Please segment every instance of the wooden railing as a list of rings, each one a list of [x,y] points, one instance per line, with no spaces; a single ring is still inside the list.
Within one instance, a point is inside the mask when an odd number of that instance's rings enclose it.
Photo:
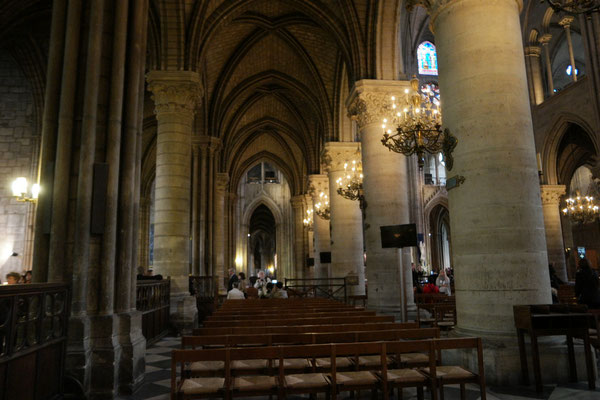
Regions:
[[[138,311],[142,312],[142,331],[148,343],[152,343],[163,337],[167,333],[169,329],[170,297],[170,279],[164,280],[138,280],[136,290],[136,306]]]
[[[0,399],[16,398],[29,399],[47,399],[61,396],[65,365],[68,319],[70,307],[70,292],[67,284],[28,284],[20,285],[0,286]]]
[[[341,278],[325,278],[303,279],[290,279],[286,278],[284,285],[286,287],[289,297],[317,297],[326,298],[342,302],[347,303],[347,286],[348,284],[346,276]]]
[[[218,290],[218,277],[210,276],[189,276],[189,288],[190,294],[196,297],[197,308],[198,312],[198,319],[200,323],[208,316],[212,314],[216,309],[219,301]]]

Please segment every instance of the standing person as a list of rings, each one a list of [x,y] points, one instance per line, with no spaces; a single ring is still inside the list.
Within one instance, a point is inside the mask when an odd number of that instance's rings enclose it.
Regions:
[[[597,273],[592,270],[587,259],[583,258],[579,260],[578,267],[576,274],[576,278],[575,291],[578,303],[587,305],[590,308],[600,308],[600,284]]]
[[[254,285],[254,287],[258,289],[259,293],[259,297],[265,297],[267,293],[267,287],[266,289],[267,284],[269,284],[271,280],[267,277],[265,277],[265,273],[262,270],[258,272],[258,277]]]
[[[445,271],[446,270],[442,268],[439,275],[436,280],[436,284],[439,288],[440,293],[444,293],[449,296],[451,295],[450,280],[447,276]]]
[[[246,277],[244,272],[240,272],[238,275],[239,279],[239,289],[243,292],[245,293],[246,291],[247,286]]]
[[[229,272],[228,289],[228,293],[233,287],[233,283],[239,281],[239,279],[237,275],[235,273],[235,269],[233,268],[229,268]]]

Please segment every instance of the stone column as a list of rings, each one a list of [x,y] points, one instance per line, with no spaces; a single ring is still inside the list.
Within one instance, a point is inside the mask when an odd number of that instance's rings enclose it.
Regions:
[[[349,112],[358,123],[362,147],[363,183],[365,202],[365,232],[364,237],[367,256],[368,307],[382,313],[395,315],[398,319],[405,318],[406,312],[413,311],[407,309],[408,300],[405,296],[412,294],[412,277],[410,248],[397,249],[381,247],[380,226],[410,224],[409,215],[407,161],[405,156],[388,150],[381,142],[383,133],[382,121],[391,110],[391,95],[402,93],[410,86],[408,81],[388,81],[362,80],[355,83],[355,87],[347,102]]]
[[[544,100],[544,94],[542,80],[541,57],[541,48],[538,46],[529,46],[525,48],[525,55],[527,63],[529,67],[530,75],[529,83],[531,87],[532,95],[532,103],[539,106]]]
[[[333,277],[344,277],[352,274],[358,278],[358,286],[349,287],[349,294],[358,295],[365,295],[364,275],[362,217],[359,202],[346,199],[337,193],[337,180],[345,175],[344,164],[356,157],[360,157],[360,144],[353,142],[329,142],[325,144],[322,159],[328,173],[329,187],[329,200],[331,212],[331,244],[332,262],[331,269]]]
[[[192,201],[191,208],[192,206],[191,216],[192,220],[191,227],[191,269],[190,273],[193,275],[199,275],[200,271],[199,244],[200,243],[199,236],[199,204],[200,198],[199,185],[200,161],[199,157],[200,150],[198,145],[194,144],[192,148]]]
[[[516,384],[520,375],[519,356],[514,325],[513,306],[517,304],[551,304],[546,246],[536,158],[524,61],[519,15],[519,1],[511,0],[480,1],[476,0],[427,1],[435,34],[440,68],[440,93],[449,101],[442,101],[444,125],[458,138],[451,175],[464,177],[465,182],[449,191],[449,200],[458,323],[454,333],[458,335],[481,336],[485,339],[486,380],[493,383]],[[558,363],[558,355],[553,354],[552,363]]]
[[[574,16],[564,16],[559,23],[565,30],[569,54],[571,68],[572,70],[571,76],[573,80],[573,82],[577,82],[576,65],[575,61],[572,41],[571,36],[570,26],[574,19]]]
[[[544,48],[545,64],[547,76],[548,96],[553,96],[555,92],[554,91],[553,78],[551,61],[550,56],[549,43],[552,37],[553,36],[549,34],[544,34],[539,40],[543,47]]]
[[[320,263],[320,253],[331,252],[331,244],[330,225],[329,221],[320,217],[313,213],[314,250],[315,257],[314,278],[319,279],[338,277],[333,275],[331,269],[331,264]],[[319,195],[322,191],[329,196],[329,184],[327,175],[316,175],[309,175],[309,192],[312,197],[312,201],[313,205],[319,202]]]
[[[225,264],[225,193],[227,189],[229,181],[229,177],[227,173],[215,173],[214,200],[214,221],[213,242],[214,246],[213,251],[214,276],[218,276],[219,289],[224,292],[227,289],[224,285],[224,278],[228,276],[227,266]]]
[[[157,130],[157,149],[155,203],[155,232],[154,267],[157,273],[171,277],[171,320],[179,329],[191,329],[197,319],[197,311],[195,299],[189,295],[188,274],[190,261],[189,242],[190,232],[191,136],[197,99],[200,87],[200,79],[197,73],[189,71],[151,71],[148,75],[148,89],[152,92],[155,103],[155,111],[158,123]]]
[[[303,221],[305,213],[304,206],[304,200],[303,195],[299,195],[292,197],[291,202],[293,213],[294,246],[294,272],[295,270],[294,278],[304,278],[305,263],[304,244],[304,230]],[[248,267],[249,271],[251,270],[250,264]]]
[[[548,262],[552,263],[557,274],[563,281],[567,282],[568,278],[565,257],[562,228],[561,223],[560,201],[562,196],[566,193],[566,187],[563,185],[541,185],[541,193],[543,213],[545,229],[548,258]]]

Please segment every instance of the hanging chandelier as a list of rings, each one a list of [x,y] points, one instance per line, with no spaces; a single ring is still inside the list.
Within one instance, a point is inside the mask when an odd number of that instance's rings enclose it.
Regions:
[[[585,14],[590,14],[593,12],[600,10],[600,0],[541,0],[542,4],[544,1],[556,12],[564,12],[572,15]]]
[[[382,127],[384,131],[382,142],[389,150],[409,156],[417,154],[419,167],[423,169],[425,153],[436,154],[442,152],[447,170],[451,170],[453,166],[452,152],[457,144],[457,140],[448,129],[442,130],[442,119],[440,102],[433,90],[419,90],[419,80],[414,76],[410,83],[411,89],[406,89],[404,101],[395,96],[391,97],[392,104],[391,108],[392,114],[383,119]]]
[[[303,219],[303,225],[309,229],[311,229],[313,225],[313,216],[312,218],[313,210],[311,209],[307,209],[306,212],[306,218]]]
[[[325,220],[330,220],[330,209],[329,205],[328,196],[323,192],[322,191],[319,195],[320,201],[314,205],[316,215]]]
[[[593,196],[581,196],[578,192],[575,198],[566,198],[566,206],[562,211],[564,215],[569,217],[573,221],[580,224],[593,222],[600,216],[600,208],[595,202]]]
[[[350,200],[360,200],[362,203],[363,195],[363,181],[362,166],[361,161],[353,160],[348,163],[347,161],[344,165],[344,176],[337,179],[336,183],[338,186],[337,193],[343,197]]]

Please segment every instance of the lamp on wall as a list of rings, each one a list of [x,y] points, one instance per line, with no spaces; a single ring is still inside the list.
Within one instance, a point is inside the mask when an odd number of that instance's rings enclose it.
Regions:
[[[452,153],[457,144],[457,140],[448,129],[442,130],[442,118],[440,104],[433,91],[420,91],[419,86],[419,80],[414,76],[410,83],[411,89],[405,89],[404,101],[396,96],[391,97],[392,104],[390,108],[391,112],[389,116],[383,119],[382,127],[384,131],[382,142],[389,150],[409,156],[415,154],[417,155],[419,168],[423,169],[425,153],[436,154],[442,152],[447,170],[451,170],[453,166]]]
[[[12,189],[13,195],[17,201],[26,202],[36,202],[40,191],[40,185],[36,183],[31,185],[31,187],[29,187],[26,177],[18,177],[13,181],[12,185]]]
[[[330,209],[329,205],[328,196],[323,192],[322,191],[319,195],[320,201],[314,205],[316,215],[325,220],[329,220],[330,218]]]
[[[600,0],[541,0],[541,3],[545,2],[556,12],[564,12],[568,14],[576,15],[581,14],[590,14],[593,12],[600,10]]]

